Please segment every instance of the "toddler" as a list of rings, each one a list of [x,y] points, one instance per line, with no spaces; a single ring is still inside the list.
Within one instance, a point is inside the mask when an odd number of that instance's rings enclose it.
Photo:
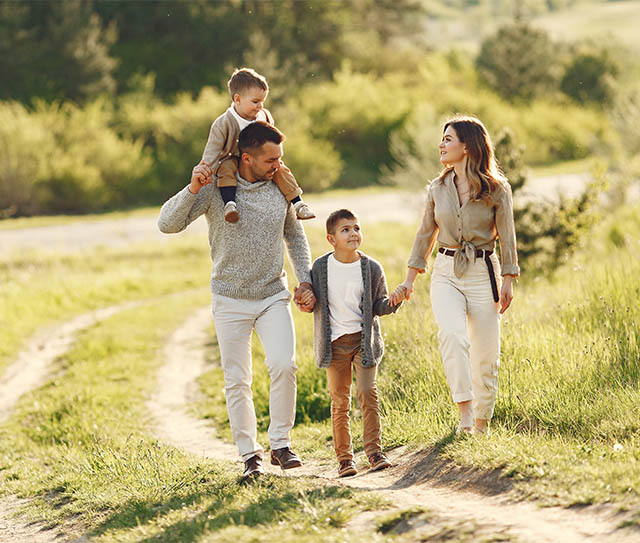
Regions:
[[[234,71],[228,83],[228,88],[232,98],[232,103],[226,111],[214,121],[211,127],[209,137],[201,159],[211,165],[217,178],[217,182],[224,204],[224,219],[232,224],[239,220],[239,213],[235,199],[237,186],[236,174],[238,167],[238,136],[241,130],[256,120],[264,121],[274,125],[273,119],[269,111],[263,107],[268,93],[268,85],[265,78],[250,68],[242,68]],[[293,204],[298,219],[310,219],[315,217],[314,213],[301,199],[302,191],[292,173],[286,166],[282,165],[274,176],[273,180],[287,200]]]

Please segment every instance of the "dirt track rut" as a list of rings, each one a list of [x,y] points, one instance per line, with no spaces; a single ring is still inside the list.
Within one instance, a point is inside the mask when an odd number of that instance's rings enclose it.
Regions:
[[[475,530],[484,533],[503,533],[518,537],[519,541],[535,543],[554,543],[560,540],[564,543],[637,541],[637,535],[614,530],[619,520],[611,508],[593,507],[579,512],[558,507],[542,508],[531,502],[515,502],[507,492],[491,496],[457,488],[461,484],[443,484],[434,481],[432,461],[428,450],[410,452],[402,448],[388,454],[395,466],[382,472],[363,471],[353,478],[338,479],[335,474],[335,466],[328,467],[311,459],[305,459],[305,467],[287,473],[288,476],[312,476],[322,478],[329,484],[340,484],[359,489],[375,491],[389,500],[398,511],[419,507],[435,513],[436,524],[472,522]],[[158,435],[173,445],[209,458],[239,462],[234,446],[215,437],[215,430],[189,413],[189,405],[193,398],[197,377],[209,368],[205,361],[205,349],[211,335],[210,309],[206,306],[193,314],[174,332],[165,349],[165,362],[159,373],[159,389],[148,405],[157,422]],[[353,520],[351,527],[357,530],[375,523],[363,522],[381,513],[370,512]],[[242,467],[238,462],[238,473]]]

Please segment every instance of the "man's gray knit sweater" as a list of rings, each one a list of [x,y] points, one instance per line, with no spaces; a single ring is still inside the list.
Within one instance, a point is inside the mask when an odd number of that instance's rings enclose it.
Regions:
[[[240,299],[263,299],[287,289],[286,273],[283,269],[284,260],[283,237],[287,247],[288,253],[299,282],[310,282],[311,254],[305,233],[293,210],[275,184],[270,181],[249,182],[238,176],[236,200],[241,219],[233,225],[224,220],[223,201],[215,184],[206,185],[195,195],[186,187],[166,202],[162,207],[158,221],[159,229],[164,233],[177,233],[182,231],[203,213],[208,221],[210,253],[212,261],[211,290],[214,294]]]

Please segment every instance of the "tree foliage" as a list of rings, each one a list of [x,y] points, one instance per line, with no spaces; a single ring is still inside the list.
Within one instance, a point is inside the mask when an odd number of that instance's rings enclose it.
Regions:
[[[536,28],[525,22],[517,21],[501,27],[498,31],[483,42],[477,60],[478,70],[488,85],[501,95],[510,100],[519,99],[530,100],[548,89],[552,82],[555,61],[553,44],[545,31]]]
[[[560,85],[561,90],[577,102],[583,104],[591,103],[603,106],[614,103],[616,90],[615,79],[619,72],[619,66],[608,49],[600,48],[599,50],[585,51],[579,51],[571,59],[561,80]]]
[[[0,99],[12,99],[28,103],[36,96],[50,101],[64,99],[83,100],[104,92],[110,93],[116,88],[113,73],[118,62],[108,52],[116,39],[115,28],[111,25],[104,25],[100,18],[93,10],[90,2],[78,0],[69,0],[64,2],[0,2],[0,72],[3,82],[0,86]]]
[[[154,74],[156,92],[166,98],[183,91],[197,94],[204,85],[223,87],[232,68],[242,64],[257,34],[266,37],[256,54],[273,54],[278,64],[287,67],[288,80],[298,86],[305,80],[328,78],[351,53],[348,35],[355,29],[373,29],[384,43],[396,36],[409,36],[420,28],[418,15],[424,11],[420,0],[347,0],[343,1],[307,0],[232,0],[224,2],[205,0],[106,1],[83,0],[66,0],[62,2],[20,2],[0,0],[0,73],[3,77],[0,98],[29,103],[32,98],[85,100],[102,92],[126,92],[134,76]]]

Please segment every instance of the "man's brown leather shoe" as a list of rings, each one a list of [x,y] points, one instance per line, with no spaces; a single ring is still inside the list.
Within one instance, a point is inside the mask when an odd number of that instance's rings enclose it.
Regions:
[[[290,447],[285,447],[271,451],[271,464],[274,465],[279,466],[283,469],[289,469],[303,466],[299,457],[292,451]]]
[[[250,458],[244,462],[245,468],[243,475],[243,479],[246,480],[250,478],[259,476],[264,474],[262,463],[262,459],[259,455],[255,455]]]

